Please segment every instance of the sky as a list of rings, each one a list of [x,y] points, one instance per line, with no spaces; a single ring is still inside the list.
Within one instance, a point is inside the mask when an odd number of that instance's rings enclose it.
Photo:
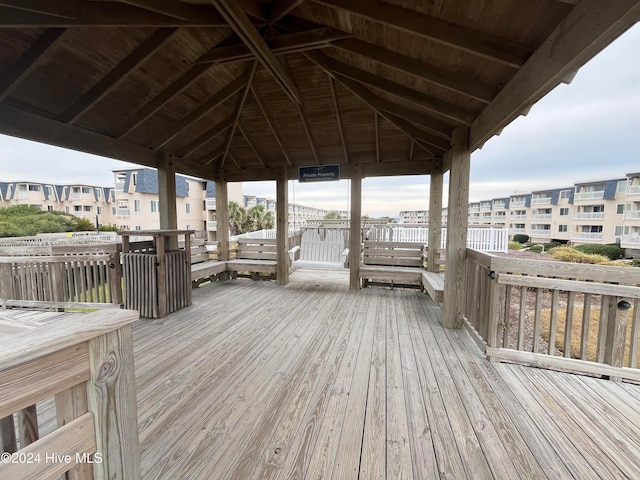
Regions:
[[[539,189],[567,187],[579,182],[623,177],[627,173],[640,171],[640,24],[635,25],[580,70],[570,85],[562,84],[535,105],[525,117],[519,117],[472,155],[471,168],[470,201],[486,200]],[[0,181],[26,180],[51,183],[80,183],[108,186],[113,183],[112,169],[136,167],[127,163],[0,135]],[[363,180],[363,215],[397,217],[401,210],[428,210],[429,176],[406,176],[402,177],[368,178]],[[292,181],[289,185],[289,201],[319,208],[349,210],[349,181],[329,182],[318,184],[301,184]],[[244,194],[275,197],[275,182],[246,182],[243,187]],[[447,199],[448,175],[445,174],[444,205]]]

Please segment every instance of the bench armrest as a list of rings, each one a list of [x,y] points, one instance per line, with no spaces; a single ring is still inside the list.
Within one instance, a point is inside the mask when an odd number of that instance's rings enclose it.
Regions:
[[[295,261],[296,257],[296,253],[298,253],[298,258],[299,256],[300,246],[296,246],[292,248],[291,248],[288,253],[289,253],[290,261],[293,262]]]

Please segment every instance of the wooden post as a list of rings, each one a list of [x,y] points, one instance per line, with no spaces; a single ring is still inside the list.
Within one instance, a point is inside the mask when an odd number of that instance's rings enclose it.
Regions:
[[[611,308],[607,325],[604,360],[606,364],[617,367],[623,367],[624,357],[625,341],[629,311],[631,304],[623,299],[618,297],[611,297]]]
[[[449,182],[447,237],[445,291],[443,310],[444,325],[448,328],[460,328],[462,324],[462,316],[464,312],[464,300],[466,296],[466,277],[464,273],[466,256],[470,167],[469,130],[465,127],[454,130],[452,140],[450,177]]]
[[[119,305],[123,303],[123,297],[122,284],[123,274],[122,265],[120,260],[122,251],[122,245],[117,245],[116,252],[110,253],[109,258],[109,269],[108,273],[109,279],[108,283],[111,297],[111,303]],[[127,244],[128,242],[128,236],[127,238]]]
[[[0,447],[4,453],[5,452],[14,453],[17,449],[17,445],[15,432],[14,415],[10,415],[0,419]]]
[[[57,421],[58,428],[63,426],[84,414],[88,411],[87,402],[87,392],[85,383],[81,383],[63,391],[55,395],[55,401]],[[92,468],[90,463],[85,462],[77,463],[69,471],[68,479],[87,479],[92,478]]]
[[[160,229],[177,229],[176,185],[175,174],[175,166],[173,162],[173,158],[164,152],[160,152],[158,160],[158,179],[159,207]],[[176,236],[167,236],[167,249],[174,250],[178,248]]]
[[[17,414],[18,427],[20,444],[20,448],[22,448],[33,443],[39,439],[39,434],[37,413],[37,409],[36,405],[31,405],[19,411]]]
[[[361,226],[362,209],[361,206],[362,200],[361,196],[362,188],[362,167],[358,162],[351,180],[351,209],[350,244],[349,252],[350,262],[350,290],[358,290],[360,287],[359,275],[360,267],[360,252],[362,239]]]
[[[439,257],[438,252],[440,248],[442,233],[442,205],[443,183],[443,174],[441,169],[434,169],[430,177],[429,223],[427,257],[427,270],[431,272],[438,272],[439,266],[436,262]]]
[[[276,227],[277,249],[277,259],[276,276],[277,284],[282,285],[288,284],[289,280],[288,233],[288,185],[287,168],[283,167],[277,179],[276,192]]]
[[[215,181],[216,199],[216,239],[219,243],[218,260],[221,261],[225,261],[229,260],[229,225],[228,202],[228,183],[222,179]]]
[[[89,341],[90,380],[86,383],[88,410],[93,413],[96,431],[96,441],[97,451],[103,453],[103,462],[93,464],[94,479],[140,480],[140,460],[138,436],[137,410],[133,350],[132,325],[127,325],[116,330]]]

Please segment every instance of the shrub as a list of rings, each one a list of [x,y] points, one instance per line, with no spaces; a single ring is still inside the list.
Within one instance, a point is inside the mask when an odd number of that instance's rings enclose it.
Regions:
[[[541,253],[543,250],[543,246],[541,245],[533,245],[529,247],[528,251],[537,253]]]
[[[634,267],[640,267],[640,258],[636,258],[631,261],[631,266]]]
[[[547,252],[552,249],[562,245],[560,242],[551,241],[553,242],[546,243],[542,246],[544,246],[544,251],[548,251]]]
[[[623,249],[617,244],[610,244],[606,245],[581,245],[574,248],[579,251],[586,254],[592,254],[603,255],[607,257],[611,260],[616,260],[622,257],[624,253]]]
[[[513,241],[521,244],[529,241],[529,236],[524,234],[517,234],[513,236]]]
[[[586,254],[572,247],[561,246],[553,249],[548,253],[551,257],[561,261],[577,263],[598,264],[607,264],[611,262],[606,256],[597,254]]]
[[[523,245],[519,243],[514,241],[510,241],[508,244],[508,249],[511,250],[519,250],[523,248]]]

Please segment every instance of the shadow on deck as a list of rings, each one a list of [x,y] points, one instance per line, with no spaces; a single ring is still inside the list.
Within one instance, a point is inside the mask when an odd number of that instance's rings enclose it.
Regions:
[[[261,478],[341,479],[482,478],[637,478],[640,461],[640,386],[486,361],[465,331],[446,331],[440,324],[441,309],[419,291],[373,288],[348,292],[348,273],[297,270],[285,288],[270,282],[239,280],[207,285],[194,291],[192,306],[159,320],[139,320],[134,330],[139,422],[143,478],[238,479]]]

